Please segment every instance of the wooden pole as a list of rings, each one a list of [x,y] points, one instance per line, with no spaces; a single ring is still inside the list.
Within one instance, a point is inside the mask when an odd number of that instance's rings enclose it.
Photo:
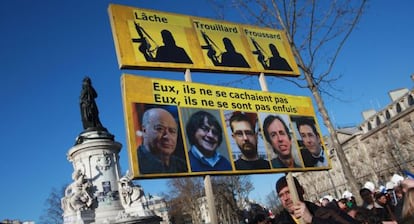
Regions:
[[[186,69],[185,72],[184,76],[185,80],[185,81],[190,82],[192,82],[191,72],[190,69]]]
[[[288,172],[286,175],[286,179],[288,186],[290,194],[291,199],[295,205],[299,200],[300,200],[298,194],[296,186],[291,172]],[[266,82],[264,73],[260,73],[259,77],[259,81],[262,91],[268,92],[268,87]],[[297,221],[299,221],[299,224],[306,224],[303,219],[304,218],[301,218]]]
[[[207,198],[208,210],[210,214],[210,223],[213,224],[218,224],[218,220],[214,201],[214,196],[212,187],[210,175],[206,175],[205,177],[204,175],[204,181],[206,197]]]
[[[212,187],[210,175],[206,175],[205,177],[204,175],[204,185],[207,202],[208,209],[210,216],[210,223],[213,224],[218,224],[218,220],[216,211],[215,204],[214,196]],[[192,82],[191,72],[190,69],[186,69],[184,76],[186,82]]]
[[[294,180],[291,172],[288,172],[286,176],[286,180],[288,185],[290,196],[293,203],[293,204],[297,204],[298,201],[300,201],[296,186],[294,182]],[[301,218],[297,221],[299,221],[299,224],[305,224],[305,220],[304,222],[303,218]]]
[[[262,91],[268,92],[267,82],[266,84],[266,82],[264,73],[260,73],[259,77],[259,81]]]

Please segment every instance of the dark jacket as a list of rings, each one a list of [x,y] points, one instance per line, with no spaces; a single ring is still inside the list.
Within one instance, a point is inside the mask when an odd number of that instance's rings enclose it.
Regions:
[[[203,162],[199,159],[194,156],[194,155],[191,151],[188,153],[192,171],[194,172],[207,171],[219,171],[232,170],[232,167],[229,161],[224,157],[220,155],[219,158],[218,162],[212,167],[209,165]]]
[[[169,166],[165,166],[159,159],[150,152],[142,145],[138,147],[138,155],[139,169],[140,173],[144,174],[165,173],[175,173],[188,172],[187,166],[185,161],[182,159],[174,155],[170,157],[170,162]]]
[[[261,158],[257,159],[259,160],[252,161],[248,161],[241,159],[239,159],[234,162],[237,171],[238,170],[246,170],[265,169],[270,169],[270,165],[268,161]]]
[[[301,154],[305,167],[313,167],[315,166],[317,162],[316,159],[314,159],[308,149],[305,148],[300,150]]]
[[[343,211],[322,207],[317,206],[317,205],[307,201],[305,201],[306,206],[312,215],[313,215],[312,224],[359,224],[359,222],[355,220]],[[295,222],[287,210],[283,210],[276,219],[276,224],[296,224]]]

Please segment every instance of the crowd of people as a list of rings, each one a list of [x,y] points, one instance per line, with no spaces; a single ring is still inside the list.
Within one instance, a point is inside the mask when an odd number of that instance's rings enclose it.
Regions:
[[[363,202],[358,204],[351,192],[344,193],[340,199],[335,199],[329,196],[321,198],[320,200],[312,202],[304,200],[305,189],[301,185],[297,179],[293,177],[294,183],[297,190],[299,200],[295,203],[289,189],[286,175],[276,182],[276,193],[281,203],[283,210],[279,213],[272,216],[262,213],[257,213],[249,220],[248,224],[345,224],[414,224],[414,179],[408,178],[401,181],[391,189],[375,189],[369,185],[365,185],[360,190],[359,194]]]

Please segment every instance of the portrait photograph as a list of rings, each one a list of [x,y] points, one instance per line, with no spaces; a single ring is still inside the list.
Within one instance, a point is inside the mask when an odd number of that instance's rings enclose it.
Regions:
[[[224,135],[224,126],[222,120],[221,112],[217,110],[190,108],[180,108],[181,120],[185,138],[185,142],[192,172],[215,171],[231,171],[232,169],[229,156],[229,152]]]
[[[273,169],[292,168],[303,168],[303,164],[299,154],[297,143],[295,136],[292,130],[292,126],[288,115],[283,114],[265,113],[259,113],[259,117],[261,128],[262,133],[264,137],[266,147],[270,156],[271,164]]]
[[[176,106],[171,106],[151,104],[147,104],[135,103],[135,110],[136,120],[134,121],[135,125],[135,133],[137,146],[136,153],[139,169],[139,173],[143,174],[172,173],[181,173],[188,172],[188,169],[184,150],[180,123],[179,121],[178,110]]]

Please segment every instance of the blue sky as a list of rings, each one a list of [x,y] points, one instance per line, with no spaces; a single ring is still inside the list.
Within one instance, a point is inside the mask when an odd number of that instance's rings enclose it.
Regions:
[[[168,72],[134,71],[121,71],[118,67],[107,10],[110,1],[105,0],[85,1],[20,0],[10,1],[0,1],[0,28],[1,32],[0,45],[0,99],[3,105],[0,111],[1,148],[0,167],[1,172],[0,197],[0,219],[38,220],[44,208],[44,203],[52,188],[59,188],[71,181],[72,166],[65,155],[73,145],[76,137],[82,130],[78,101],[83,77],[90,76],[99,96],[97,100],[101,121],[115,137],[117,141],[125,145],[125,131],[120,86],[120,75],[124,72],[140,75],[183,80],[183,74]],[[361,112],[368,109],[380,109],[389,103],[388,91],[401,88],[413,88],[413,83],[409,77],[414,71],[412,64],[412,55],[414,48],[414,21],[410,16],[414,7],[414,1],[402,0],[390,5],[390,1],[379,0],[370,2],[369,8],[355,31],[351,36],[337,62],[334,73],[344,75],[335,86],[342,91],[336,94],[346,102],[328,98],[325,102],[335,125],[354,125],[362,122]],[[113,3],[209,18],[213,14],[213,10],[209,4],[200,0],[197,5],[192,1],[131,0],[115,1]],[[252,175],[256,190],[251,193],[252,198],[263,199],[274,187],[277,174]],[[239,75],[205,74],[193,74],[193,81],[214,84],[217,80],[238,79]],[[299,90],[284,83],[273,82],[269,89],[273,92],[310,96],[309,91]],[[164,180],[147,180],[140,182],[147,193],[157,194],[167,189]],[[121,151],[121,168],[124,173],[128,168],[126,148]]]

